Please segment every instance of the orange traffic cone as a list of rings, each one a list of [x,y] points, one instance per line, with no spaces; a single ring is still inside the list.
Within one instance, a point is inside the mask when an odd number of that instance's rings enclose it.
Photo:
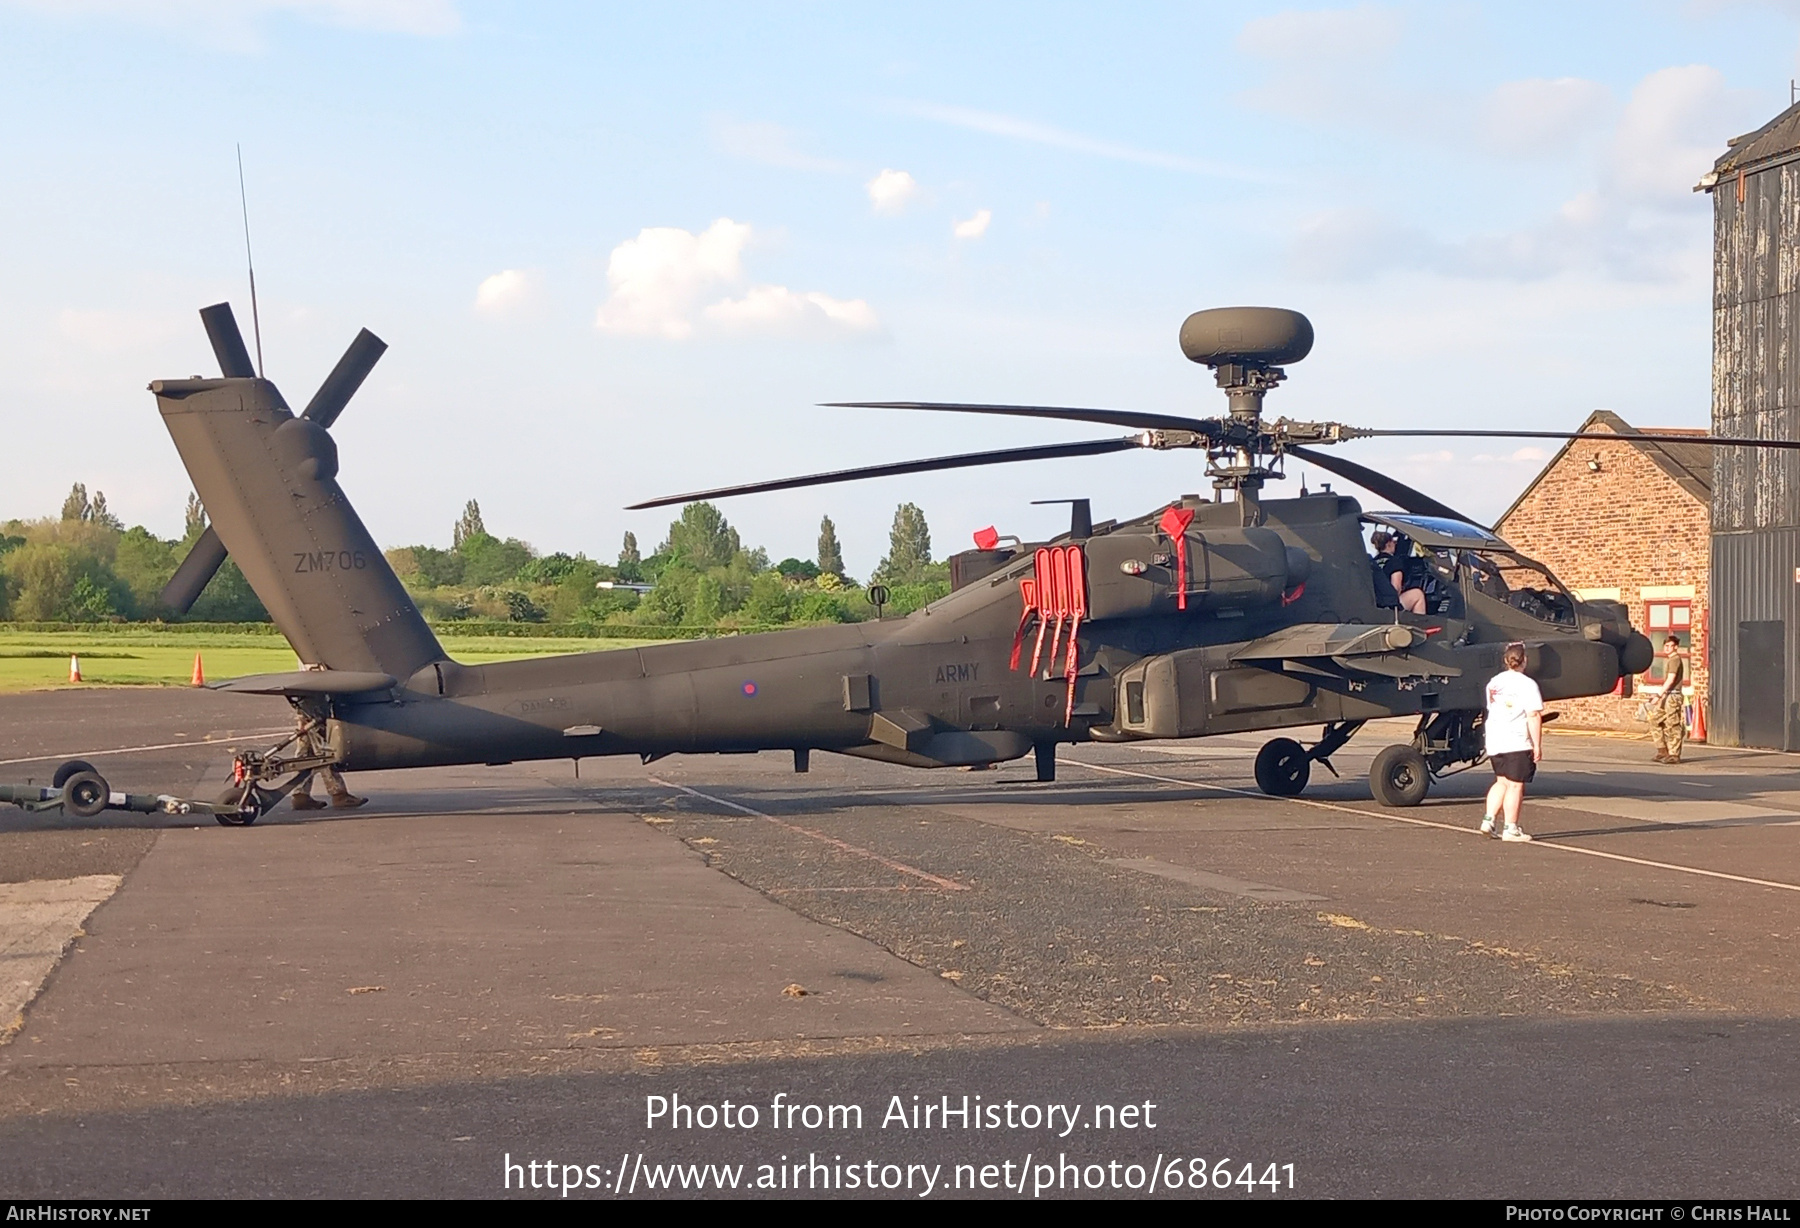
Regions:
[[[81,673],[78,655],[72,654],[70,659],[69,676],[70,683],[79,683],[83,681]]]
[[[200,688],[206,685],[201,655],[198,651],[194,659],[191,677],[191,687]]]

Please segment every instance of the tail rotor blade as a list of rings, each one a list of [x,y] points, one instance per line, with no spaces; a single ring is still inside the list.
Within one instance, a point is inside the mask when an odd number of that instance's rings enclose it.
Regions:
[[[301,416],[329,429],[387,349],[387,344],[365,327],[359,333],[314,395]]]
[[[226,559],[228,551],[213,527],[209,525],[198,539],[159,596],[159,602],[165,610],[179,614],[186,614]]]
[[[167,612],[186,614],[227,558],[226,547],[210,524],[198,539],[159,596],[159,605]],[[223,376],[227,378],[255,378],[256,371],[229,303],[223,302],[200,309],[200,315]]]
[[[200,314],[224,378],[255,378],[256,372],[229,303],[220,303],[201,309]]]

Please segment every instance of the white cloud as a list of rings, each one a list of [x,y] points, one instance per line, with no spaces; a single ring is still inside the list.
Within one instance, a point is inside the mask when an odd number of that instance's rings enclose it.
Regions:
[[[715,146],[729,155],[753,162],[790,169],[840,173],[850,169],[847,163],[806,153],[798,147],[795,132],[774,123],[738,121],[723,117],[715,117],[710,125]]]
[[[985,234],[992,219],[992,211],[987,209],[981,209],[968,219],[955,223],[953,227],[954,236],[959,239],[979,239]]]
[[[864,300],[841,300],[817,291],[797,292],[780,285],[752,285],[738,298],[724,297],[702,308],[703,301],[746,281],[742,255],[752,236],[752,226],[722,217],[698,235],[676,227],[648,228],[614,248],[607,267],[611,295],[597,312],[595,326],[603,332],[682,339],[693,336],[697,318],[726,332],[789,335],[875,332],[881,327],[875,313]]]
[[[880,323],[865,300],[840,300],[819,292],[796,293],[783,286],[762,285],[751,287],[741,299],[727,299],[706,307],[702,316],[730,331],[793,335],[837,331],[872,333],[879,331]]]
[[[67,18],[94,16],[190,30],[203,36],[206,41],[243,50],[259,49],[261,42],[256,29],[259,20],[273,14],[289,14],[302,19],[345,28],[438,37],[456,34],[461,30],[461,16],[453,0],[0,0],[0,4]]]
[[[1666,68],[1647,75],[1633,90],[1615,134],[1609,168],[1614,187],[1624,193],[1682,201],[1690,198],[1693,185],[1724,150],[1724,139],[1742,130],[1741,125],[1757,103],[1752,91],[1728,89],[1720,72],[1706,64]]]
[[[474,303],[475,310],[484,314],[501,315],[524,305],[534,294],[537,281],[535,274],[525,270],[507,269],[486,278],[480,283]]]
[[[875,211],[881,214],[896,215],[904,211],[907,206],[918,194],[919,186],[914,178],[907,172],[900,170],[884,169],[866,184],[866,189]]]
[[[1610,134],[1591,154],[1591,183],[1569,196],[1554,212],[1513,228],[1454,239],[1437,237],[1421,228],[1365,210],[1343,209],[1316,215],[1303,224],[1290,249],[1291,264],[1300,275],[1325,280],[1353,280],[1408,268],[1457,277],[1534,280],[1582,270],[1621,282],[1683,284],[1705,278],[1710,256],[1706,199],[1690,190],[1724,147],[1724,137],[1754,123],[1761,100],[1752,91],[1727,89],[1721,74],[1707,65],[1664,68],[1641,79],[1620,111]],[[1535,123],[1537,140],[1570,140],[1608,104],[1593,83],[1536,82],[1493,95],[1520,117],[1520,132]]]
[[[998,136],[1061,148],[1099,157],[1237,180],[1264,182],[1268,176],[1219,163],[1213,163],[1180,155],[1099,140],[1052,126],[1005,115],[967,108],[923,103],[897,103],[892,106],[898,112],[949,125]]]
[[[1560,153],[1596,130],[1613,103],[1610,89],[1597,82],[1576,78],[1517,80],[1498,86],[1481,102],[1478,127],[1489,150],[1515,156],[1538,157]]]
[[[691,313],[705,294],[743,279],[741,254],[752,227],[721,217],[699,235],[672,227],[648,228],[614,248],[609,258],[608,277],[611,294],[596,316],[596,327],[606,332],[685,338],[692,333]]]
[[[1399,45],[1404,30],[1400,15],[1392,9],[1365,4],[1349,9],[1289,11],[1251,20],[1242,27],[1235,43],[1238,52],[1268,62],[1272,71],[1267,81],[1244,94],[1244,101],[1267,110],[1307,118],[1340,119],[1367,111],[1392,112],[1395,100],[1385,91],[1371,86],[1382,78],[1386,62]]]

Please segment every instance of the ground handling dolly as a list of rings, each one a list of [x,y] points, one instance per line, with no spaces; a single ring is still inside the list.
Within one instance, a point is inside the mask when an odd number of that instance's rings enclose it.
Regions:
[[[107,810],[178,815],[211,815],[223,826],[248,826],[275,807],[281,799],[310,780],[312,773],[333,761],[329,753],[308,754],[303,746],[299,754],[283,756],[278,753],[286,744],[273,753],[244,752],[234,759],[232,779],[215,803],[163,794],[128,794],[113,791],[103,776],[90,764],[80,760],[67,761],[55,771],[51,787],[0,784],[0,803],[10,803],[32,813],[58,809],[73,818],[92,818]],[[271,783],[291,772],[294,778],[278,783]]]

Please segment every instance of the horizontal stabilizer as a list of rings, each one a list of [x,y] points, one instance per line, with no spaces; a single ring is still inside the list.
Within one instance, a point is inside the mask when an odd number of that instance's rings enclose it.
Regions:
[[[399,684],[390,674],[369,671],[308,670],[247,676],[210,684],[210,689],[237,693],[306,696],[330,696],[358,694],[392,689]]]

